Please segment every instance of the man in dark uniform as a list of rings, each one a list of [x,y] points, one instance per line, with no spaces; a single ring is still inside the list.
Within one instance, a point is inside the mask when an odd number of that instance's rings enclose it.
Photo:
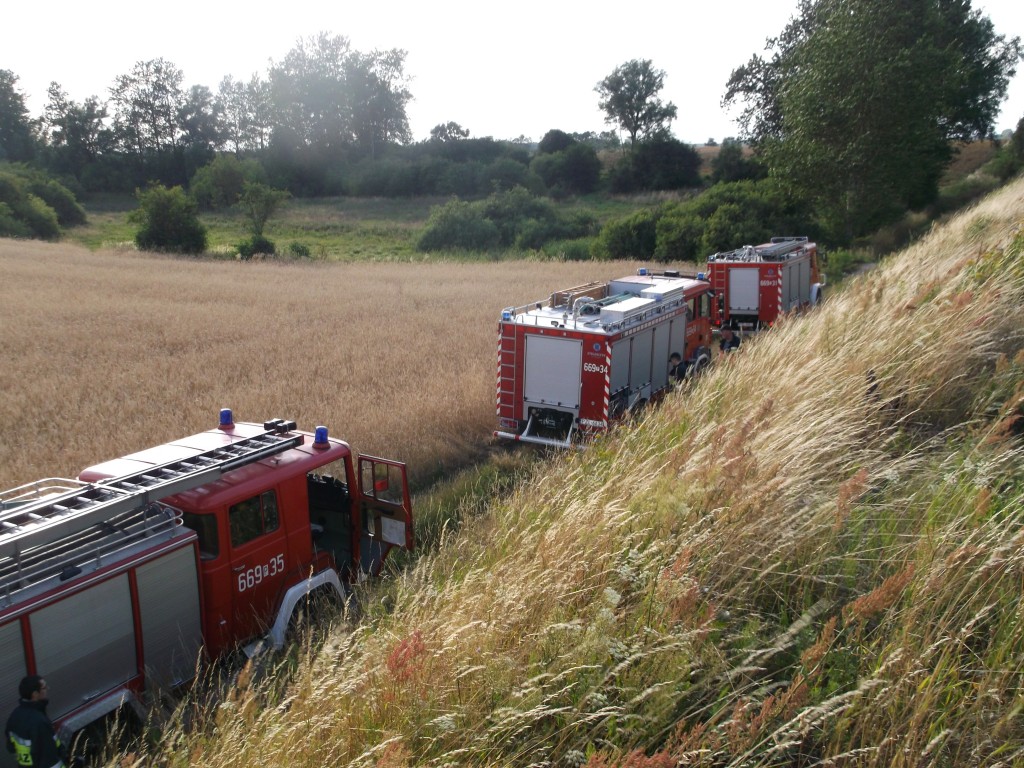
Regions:
[[[20,703],[7,720],[5,733],[8,751],[14,753],[18,766],[29,766],[33,768],[65,768],[61,746],[55,734],[52,722],[46,714],[48,687],[44,679],[37,675],[31,675],[22,679],[19,686]]]
[[[739,348],[741,342],[739,337],[731,327],[723,325],[721,330],[720,351],[723,354],[733,351]]]

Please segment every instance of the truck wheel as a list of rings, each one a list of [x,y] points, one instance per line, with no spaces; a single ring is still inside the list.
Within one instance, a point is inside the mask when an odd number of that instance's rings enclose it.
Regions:
[[[810,300],[809,302],[812,307],[820,303],[824,298],[824,285],[820,283],[816,283],[811,286],[810,293]]]

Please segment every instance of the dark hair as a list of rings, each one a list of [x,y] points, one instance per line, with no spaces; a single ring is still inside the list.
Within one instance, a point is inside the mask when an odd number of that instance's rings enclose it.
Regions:
[[[43,677],[38,675],[30,675],[25,677],[20,681],[19,688],[19,694],[22,699],[31,699],[33,693],[40,691],[42,687]]]

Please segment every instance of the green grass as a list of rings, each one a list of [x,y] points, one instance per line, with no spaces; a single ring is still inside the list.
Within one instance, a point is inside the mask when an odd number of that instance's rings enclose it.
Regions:
[[[432,207],[446,202],[439,198],[338,198],[290,199],[267,224],[264,234],[276,244],[279,254],[287,254],[290,243],[298,243],[308,248],[312,259],[341,262],[368,261],[418,261],[499,259],[544,256],[511,251],[499,254],[424,254],[415,250],[415,241],[428,218]],[[68,231],[67,239],[93,249],[132,245],[136,228],[127,221],[128,213],[135,208],[134,198],[127,196],[105,196],[85,203],[88,224]],[[238,210],[203,212],[200,217],[208,229],[208,251],[215,255],[232,255],[236,245],[249,236],[247,220]],[[581,209],[588,211],[602,222],[658,201],[653,197],[617,198],[590,196],[582,199],[554,203],[563,212]]]

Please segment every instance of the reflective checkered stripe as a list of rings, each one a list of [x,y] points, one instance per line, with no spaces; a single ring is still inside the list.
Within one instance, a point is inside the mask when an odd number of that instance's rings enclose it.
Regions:
[[[606,421],[609,417],[610,399],[610,387],[612,360],[612,353],[610,343],[606,343],[605,348],[606,353],[604,389],[603,400],[603,417]]]

